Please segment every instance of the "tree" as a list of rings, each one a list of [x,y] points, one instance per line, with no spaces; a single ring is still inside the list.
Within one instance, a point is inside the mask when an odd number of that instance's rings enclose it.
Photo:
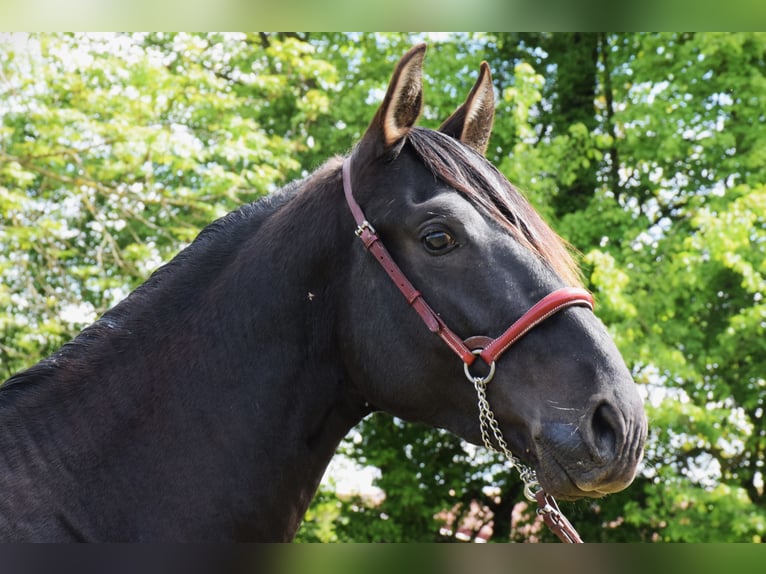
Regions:
[[[625,51],[627,64],[615,69],[615,99],[630,103],[615,114],[616,132],[620,134],[621,188],[615,197],[643,228],[615,256],[627,272],[621,296],[633,302],[634,310],[614,326],[624,339],[623,350],[639,378],[677,400],[650,401],[656,436],[647,471],[655,479],[644,487],[648,507],[672,500],[656,534],[666,540],[757,540],[763,535],[764,511],[759,469],[763,459],[762,383],[764,311],[762,300],[765,267],[761,245],[764,239],[763,167],[764,133],[757,126],[763,122],[763,110],[753,103],[763,100],[766,45],[764,34],[664,34],[617,38],[614,46]],[[707,529],[695,529],[695,514],[706,525]],[[672,524],[679,519],[686,521],[687,529]]]
[[[303,143],[291,138],[290,125],[271,126],[264,106],[294,107],[293,121],[296,127],[328,107],[326,95],[315,95],[305,82],[289,82],[290,74],[331,81],[325,62],[308,58],[305,45],[290,38],[274,38],[267,48],[250,50],[262,40],[241,35],[106,35],[9,36],[3,39],[0,156],[0,211],[3,215],[0,294],[3,372],[8,375],[55,349],[145,279],[151,270],[192,239],[203,226],[239,204],[262,196],[300,171],[296,152]]]

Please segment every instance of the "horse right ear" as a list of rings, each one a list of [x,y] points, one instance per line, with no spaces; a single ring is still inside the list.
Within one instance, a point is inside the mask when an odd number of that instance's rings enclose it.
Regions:
[[[426,47],[424,43],[410,49],[400,60],[396,66],[383,101],[372,120],[360,143],[360,148],[366,152],[371,152],[375,158],[395,152],[399,145],[420,116],[423,104],[422,75],[422,68]]]
[[[465,102],[440,126],[439,131],[451,136],[484,155],[488,145],[494,119],[495,104],[494,93],[489,66],[486,61],[481,63],[479,76]]]

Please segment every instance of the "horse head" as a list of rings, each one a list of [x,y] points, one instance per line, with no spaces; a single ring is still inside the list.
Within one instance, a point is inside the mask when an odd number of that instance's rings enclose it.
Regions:
[[[472,443],[488,442],[482,435],[475,388],[454,349],[432,333],[442,324],[468,342],[478,334],[479,350],[549,294],[565,287],[581,287],[578,271],[565,245],[506,178],[484,158],[494,118],[494,96],[488,64],[481,65],[479,77],[464,103],[436,131],[415,127],[423,105],[422,73],[425,45],[412,48],[398,63],[380,107],[347,162],[348,186],[374,234],[358,228],[366,244],[381,243],[409,285],[406,289],[359,244],[351,250],[350,272],[340,314],[344,327],[343,360],[351,382],[370,405],[402,418],[444,428]],[[647,427],[642,401],[632,377],[605,326],[587,305],[571,305],[537,323],[496,359],[494,376],[486,385],[486,395],[501,435],[514,455],[536,470],[539,482],[548,493],[563,499],[597,497],[624,489],[633,479],[642,456]],[[407,307],[419,305],[433,310],[432,322]],[[478,359],[471,372],[489,367]],[[349,212],[349,237],[353,221]]]

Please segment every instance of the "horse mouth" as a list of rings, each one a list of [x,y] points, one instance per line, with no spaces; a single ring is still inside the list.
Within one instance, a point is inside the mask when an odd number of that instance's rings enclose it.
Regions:
[[[568,501],[578,500],[584,498],[599,498],[608,494],[595,491],[590,491],[581,489],[567,471],[565,467],[548,453],[543,463],[537,455],[537,450],[530,448],[524,449],[523,462],[534,470],[538,481],[543,490],[557,499]]]
[[[559,470],[555,474],[550,471],[547,464],[544,471],[542,467],[537,467],[537,471],[538,480],[542,488],[548,493],[560,500],[571,501],[587,498],[600,498],[610,493],[602,492],[596,489],[590,490],[585,490],[579,487],[577,483],[561,465],[557,465]]]

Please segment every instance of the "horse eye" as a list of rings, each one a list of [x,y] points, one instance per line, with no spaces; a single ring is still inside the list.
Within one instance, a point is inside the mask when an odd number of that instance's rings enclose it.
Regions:
[[[439,255],[444,254],[450,251],[458,245],[450,233],[441,230],[427,233],[423,238],[423,243],[427,251],[432,254]]]

